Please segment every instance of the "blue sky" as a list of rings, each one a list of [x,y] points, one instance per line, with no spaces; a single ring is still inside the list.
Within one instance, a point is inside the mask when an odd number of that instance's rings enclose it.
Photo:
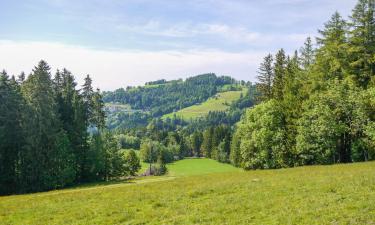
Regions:
[[[0,53],[0,69],[5,68],[11,73],[17,74],[21,71],[30,72],[33,66],[42,58],[48,61],[53,69],[67,67],[80,79],[87,73],[91,74],[101,89],[108,90],[129,85],[138,85],[150,80],[162,78],[173,79],[208,72],[229,75],[242,79],[255,81],[257,67],[263,56],[269,52],[273,52],[282,47],[289,52],[299,48],[307,36],[316,36],[317,32],[336,10],[346,17],[354,6],[357,0],[197,0],[184,1],[168,0],[6,0],[0,0],[0,7],[3,11],[0,15]]]

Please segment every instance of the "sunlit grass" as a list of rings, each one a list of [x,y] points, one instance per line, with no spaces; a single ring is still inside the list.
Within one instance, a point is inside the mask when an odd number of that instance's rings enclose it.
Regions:
[[[375,224],[375,162],[343,165],[302,167],[290,169],[241,172],[233,172],[213,173],[204,175],[184,176],[175,178],[166,176],[160,177],[143,178],[140,183],[123,183],[97,187],[56,191],[44,193],[4,197],[0,197],[0,224],[310,224]],[[169,167],[177,175],[178,168],[189,168],[181,162]]]

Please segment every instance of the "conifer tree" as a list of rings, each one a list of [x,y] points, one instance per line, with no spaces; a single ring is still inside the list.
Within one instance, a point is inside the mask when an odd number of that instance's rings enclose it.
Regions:
[[[313,47],[312,40],[310,37],[308,37],[305,42],[303,47],[300,50],[300,58],[301,66],[306,70],[314,63],[315,51]]]
[[[268,100],[272,98],[272,87],[274,78],[273,65],[273,58],[271,54],[270,54],[266,56],[261,64],[259,69],[257,78],[258,80],[257,86],[257,90],[260,94],[261,100]]]
[[[213,127],[211,127],[204,131],[203,135],[202,150],[203,155],[208,158],[211,158],[212,155],[211,155],[213,148],[213,135],[214,131]]]
[[[283,98],[284,79],[286,71],[286,58],[285,51],[282,49],[280,49],[277,53],[275,57],[274,70],[274,79],[272,89],[272,93],[274,98],[279,100]]]
[[[58,159],[69,154],[62,149],[58,149],[61,128],[61,124],[59,120],[56,102],[50,72],[50,68],[45,61],[40,61],[38,65],[22,86],[22,92],[29,109],[28,113],[29,123],[27,136],[28,140],[28,151],[22,155],[22,166],[21,170],[23,186],[26,190],[35,191],[46,190],[63,186],[65,182],[60,180],[61,173],[65,169],[62,161]],[[69,149],[64,145],[65,150]]]
[[[330,20],[325,24],[324,29],[319,31],[322,36],[316,39],[320,47],[317,52],[317,59],[316,68],[319,76],[324,80],[335,78],[342,79],[348,75],[347,44],[347,23],[341,16],[337,11],[332,16]]]
[[[17,83],[9,79],[8,74],[4,71],[0,73],[0,194],[10,194],[19,188],[19,171],[18,156],[23,150],[25,142],[22,124],[23,116],[23,100]]]
[[[369,82],[375,73],[375,57],[374,59],[375,51],[375,19],[374,15],[375,7],[375,0],[359,0],[353,11],[350,22],[349,24],[351,28],[349,40],[350,46],[349,50],[351,73],[354,74],[356,80],[359,85],[366,88]]]

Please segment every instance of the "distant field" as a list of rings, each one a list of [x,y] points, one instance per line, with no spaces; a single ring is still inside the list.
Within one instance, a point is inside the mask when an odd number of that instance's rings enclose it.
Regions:
[[[190,159],[186,159],[178,161],[175,162],[167,165],[168,171],[168,175],[171,176],[176,176],[178,177],[183,176],[187,176],[203,174],[218,173],[223,172],[227,172],[242,171],[241,169],[231,166],[233,165],[220,163],[215,160],[202,158],[192,158]]]
[[[232,91],[222,92],[217,94],[216,97],[212,97],[206,101],[201,104],[192,106],[185,108],[173,113],[167,114],[162,117],[164,119],[169,118],[167,117],[171,118],[175,115],[186,120],[195,119],[193,118],[201,117],[208,114],[211,111],[224,111],[228,109],[230,104],[234,101],[239,99],[241,95],[241,93],[245,94],[247,90],[244,87],[242,91]]]
[[[4,197],[0,197],[0,224],[310,224],[375,224],[375,162],[367,163],[327,166],[316,166],[288,169],[241,172],[229,172],[192,176],[183,176],[178,178],[168,177],[156,177],[138,180],[134,184],[122,183],[96,187],[56,191],[44,193]],[[178,168],[186,168],[182,162],[169,168],[177,174]]]

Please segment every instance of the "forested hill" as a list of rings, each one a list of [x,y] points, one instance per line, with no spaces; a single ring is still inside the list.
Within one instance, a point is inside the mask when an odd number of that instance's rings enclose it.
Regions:
[[[146,83],[146,85],[141,87],[127,87],[125,91],[124,87],[111,92],[104,92],[103,95],[104,102],[109,103],[118,103],[130,105],[133,110],[139,110],[148,111],[152,117],[158,117],[171,112],[176,111],[189,106],[206,101],[210,97],[214,95],[226,86],[236,83],[236,80],[227,76],[217,76],[214,74],[204,74],[188,78],[184,81],[180,79],[171,81],[160,80]]]

